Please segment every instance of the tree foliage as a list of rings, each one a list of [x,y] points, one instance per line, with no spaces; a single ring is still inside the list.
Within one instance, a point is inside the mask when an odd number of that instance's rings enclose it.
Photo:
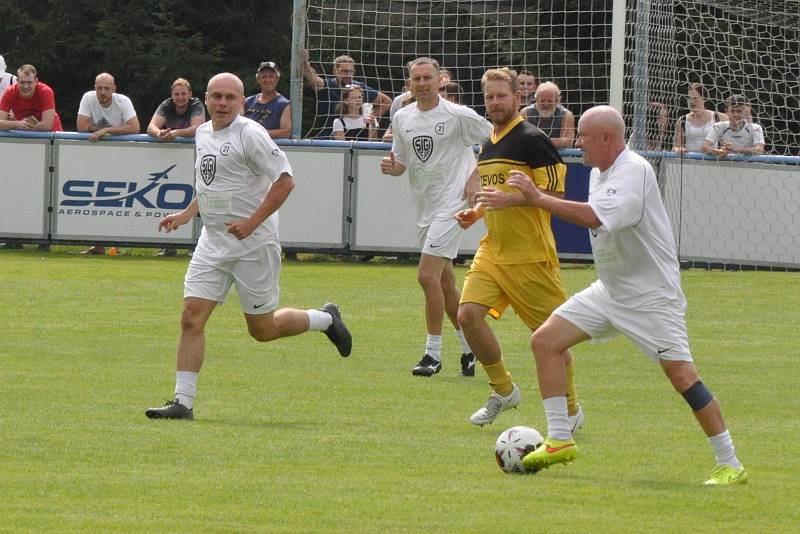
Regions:
[[[143,127],[148,123],[157,105],[168,96],[171,83],[175,78],[184,77],[192,83],[196,96],[202,97],[207,80],[217,72],[228,71],[238,74],[245,82],[247,92],[257,92],[257,85],[253,76],[259,61],[276,60],[287,76],[291,37],[292,0],[232,0],[224,3],[207,1],[153,0],[91,2],[87,0],[29,2],[22,0],[6,0],[3,10],[3,31],[0,35],[0,54],[4,55],[10,72],[25,63],[34,64],[39,72],[39,79],[52,87],[56,94],[57,108],[64,122],[65,129],[73,129],[80,99],[83,93],[93,89],[95,75],[106,71],[115,76],[118,91],[132,98]],[[281,85],[288,88],[287,79]]]

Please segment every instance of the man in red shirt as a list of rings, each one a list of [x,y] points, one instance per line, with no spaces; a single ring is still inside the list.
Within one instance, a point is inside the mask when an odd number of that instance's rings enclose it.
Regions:
[[[60,118],[55,109],[54,92],[48,85],[38,81],[36,68],[32,65],[27,64],[20,67],[17,72],[17,83],[8,88],[0,101],[0,130],[47,131],[63,131]],[[13,113],[14,120],[9,120],[10,113]]]

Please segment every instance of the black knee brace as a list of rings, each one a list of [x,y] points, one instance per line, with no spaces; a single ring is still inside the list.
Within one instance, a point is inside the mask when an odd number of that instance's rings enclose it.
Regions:
[[[702,381],[698,381],[681,394],[694,412],[696,412],[704,408],[707,404],[713,400],[713,395],[708,388],[704,385]]]

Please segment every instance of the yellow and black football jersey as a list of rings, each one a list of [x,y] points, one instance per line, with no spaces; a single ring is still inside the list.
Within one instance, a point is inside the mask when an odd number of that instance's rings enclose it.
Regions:
[[[506,184],[511,170],[518,170],[527,174],[539,188],[549,192],[564,193],[566,166],[550,140],[545,134],[520,116],[501,132],[494,134],[483,144],[478,160],[478,170],[482,187],[493,187],[503,191],[517,191]],[[544,262],[558,264],[555,241],[552,231],[549,211],[527,206],[517,206],[509,208],[485,211],[484,217],[488,232],[481,242],[476,257],[484,257],[496,264],[510,264]]]

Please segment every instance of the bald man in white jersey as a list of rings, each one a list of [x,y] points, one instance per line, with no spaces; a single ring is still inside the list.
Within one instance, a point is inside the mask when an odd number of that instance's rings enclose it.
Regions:
[[[277,210],[285,201],[294,187],[292,171],[287,158],[258,123],[239,115],[244,98],[242,81],[233,74],[221,73],[209,80],[205,101],[211,120],[198,127],[196,134],[196,197],[184,211],[166,217],[159,222],[159,230],[172,231],[191,221],[199,211],[203,222],[203,229],[185,277],[181,333],[177,351],[177,369],[175,398],[162,407],[147,409],[146,416],[153,419],[193,419],[193,405],[198,377],[204,358],[204,327],[217,305],[224,302],[232,285],[236,285],[249,334],[258,341],[265,342],[314,330],[324,332],[343,357],[350,356],[352,339],[335,304],[328,303],[320,310],[277,309],[279,300],[279,277],[281,265]]]
[[[467,179],[477,166],[473,146],[482,142],[491,135],[492,125],[468,107],[454,104],[439,96],[440,70],[437,60],[422,57],[410,62],[408,85],[416,101],[397,111],[393,119],[393,146],[390,156],[382,159],[380,165],[382,173],[398,177],[408,171],[419,243],[422,252],[418,268],[418,281],[424,291],[427,334],[424,356],[412,369],[412,375],[429,377],[441,370],[442,332],[445,312],[453,325],[462,350],[460,375],[474,377],[476,360],[458,324],[457,317],[460,297],[451,260],[457,256],[462,231],[453,216],[466,207],[465,188]]]
[[[531,338],[531,346],[535,356],[540,391],[548,424],[548,436],[541,446],[523,458],[527,469],[538,470],[560,463],[570,463],[578,457],[578,450],[571,434],[567,414],[564,351],[580,342],[590,339],[601,341],[621,333],[627,337],[649,358],[660,365],[674,387],[685,398],[708,439],[718,462],[706,485],[741,484],[747,482],[747,471],[738,459],[718,403],[699,377],[690,352],[685,319],[686,301],[681,288],[679,266],[671,227],[652,168],[646,160],[625,146],[625,123],[618,111],[608,106],[597,106],[584,113],[580,120],[576,147],[582,150],[585,164],[591,167],[588,202],[574,202],[543,194],[524,174],[513,170],[508,184],[519,188],[530,205],[544,209],[565,220],[589,229],[598,280],[557,308]]]

